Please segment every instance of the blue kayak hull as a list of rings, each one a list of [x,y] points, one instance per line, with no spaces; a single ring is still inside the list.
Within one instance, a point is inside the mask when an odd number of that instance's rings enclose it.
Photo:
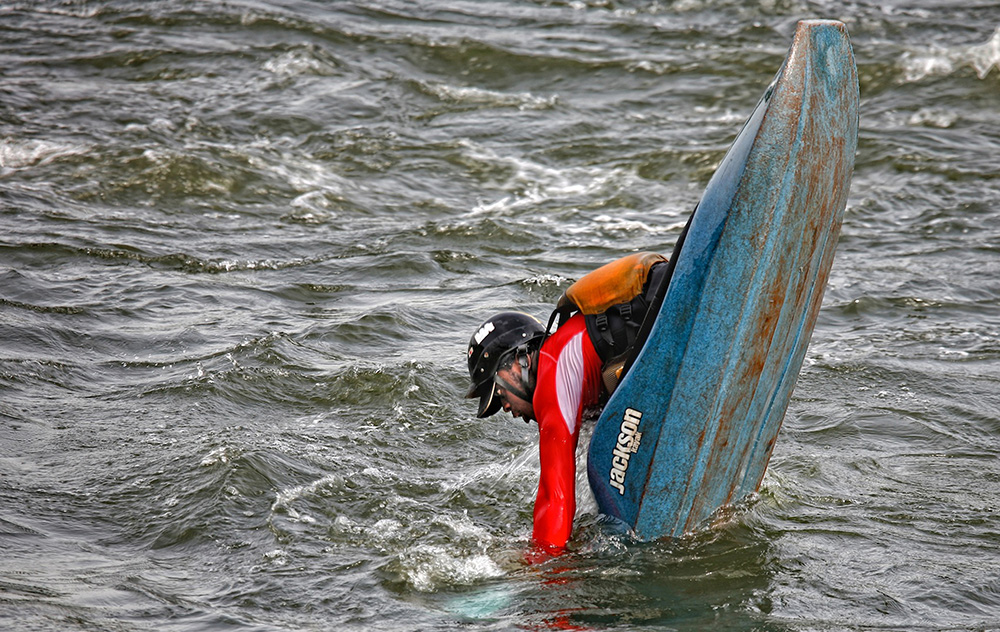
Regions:
[[[760,485],[810,339],[834,257],[854,165],[858,128],[858,79],[852,50],[844,24],[831,21],[800,21],[792,45],[781,69],[710,181],[673,257],[673,270],[661,308],[644,347],[604,409],[591,440],[588,459],[588,477],[601,512],[624,521],[643,539],[682,535],[702,526],[713,513],[755,491]]]

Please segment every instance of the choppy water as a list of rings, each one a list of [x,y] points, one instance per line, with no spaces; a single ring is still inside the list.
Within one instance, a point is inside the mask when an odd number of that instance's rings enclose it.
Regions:
[[[499,630],[516,629],[673,630],[1000,630],[1000,517],[1000,7],[991,2],[774,0],[572,1],[235,0],[230,2],[46,1],[0,3],[0,627],[12,630]],[[704,185],[784,56],[798,18],[842,18],[852,33],[861,78],[862,114],[858,162],[840,247],[814,340],[760,495],[714,529],[681,541],[638,544],[603,532],[592,503],[582,502],[572,553],[537,568],[522,565],[537,474],[536,431],[507,417],[476,421],[465,391],[464,345],[473,327],[491,312],[511,305],[544,316],[567,282],[632,248],[669,251]]]

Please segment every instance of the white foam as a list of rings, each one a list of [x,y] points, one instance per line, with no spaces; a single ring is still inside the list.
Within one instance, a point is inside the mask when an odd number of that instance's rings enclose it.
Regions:
[[[377,521],[372,528],[373,533],[382,538],[389,538],[400,532],[402,525],[400,522],[394,519],[384,518]]]
[[[264,553],[262,557],[276,566],[283,566],[287,564],[288,560],[286,552],[280,549],[277,549]]]
[[[363,193],[367,187],[338,174],[322,161],[313,160],[283,147],[284,144],[294,142],[289,140],[262,140],[255,144],[255,152],[246,154],[247,161],[253,167],[267,172],[272,176],[281,179],[298,192],[293,208],[297,209],[322,213],[329,212],[326,208],[327,202],[348,199],[359,193]]]
[[[985,79],[995,66],[1000,71],[1000,26],[994,32],[991,38],[984,45],[970,47],[967,52],[970,63],[975,68],[980,79]]]
[[[322,224],[337,218],[338,214],[331,209],[331,201],[324,191],[312,190],[304,193],[293,199],[290,204],[293,210],[284,217],[305,224]]]
[[[629,187],[638,177],[633,171],[623,168],[608,168],[600,166],[557,168],[538,163],[518,156],[502,155],[491,149],[464,139],[460,144],[464,154],[470,161],[484,163],[496,170],[508,169],[512,174],[502,186],[510,192],[499,199],[489,202],[482,202],[473,208],[471,216],[531,208],[550,200],[559,200],[576,197],[590,198],[613,195]]]
[[[594,223],[600,225],[604,231],[612,231],[631,232],[636,231],[651,234],[658,234],[675,233],[680,231],[686,223],[686,219],[676,222],[664,222],[662,215],[655,218],[659,220],[656,224],[652,224],[634,219],[629,219],[624,217],[607,215],[602,215],[594,218]]]
[[[323,477],[309,484],[297,486],[284,490],[280,490],[276,493],[276,497],[271,508],[271,512],[274,513],[278,510],[282,510],[291,511],[290,504],[298,499],[315,495],[318,490],[324,487],[339,483],[342,477],[331,474]]]
[[[233,450],[228,446],[221,446],[214,449],[205,456],[199,464],[206,467],[221,464],[226,464],[230,462],[234,455]]]
[[[981,45],[963,46],[948,48],[937,46],[918,51],[910,51],[903,54],[901,61],[905,82],[916,82],[932,76],[946,76],[966,67],[973,68],[980,79],[985,79],[995,67],[1000,71],[1000,27],[998,27],[988,41]]]
[[[281,76],[316,75],[329,75],[334,73],[336,68],[332,62],[321,59],[311,49],[294,49],[281,54],[264,63],[263,68],[269,72]]]
[[[400,561],[403,579],[416,590],[423,592],[433,592],[441,585],[470,585],[486,580],[504,576],[504,570],[485,553],[477,553],[466,557],[456,553],[454,548],[441,545],[416,545],[400,555]]]
[[[566,277],[554,274],[540,274],[531,277],[525,280],[524,284],[528,285],[547,286],[553,284],[557,287],[561,287],[563,283],[569,284],[571,280]]]
[[[288,489],[278,491],[270,511],[272,519],[277,513],[283,513],[288,521],[306,524],[314,524],[318,521],[311,515],[298,511],[293,505],[298,499],[317,496],[320,489],[341,482],[342,478],[336,475],[327,475],[309,484],[292,487]]]
[[[454,480],[442,482],[443,490],[448,491],[465,488],[471,485],[482,482],[486,484],[488,490],[493,490],[502,485],[506,487],[510,485],[511,479],[519,479],[523,477],[536,477],[539,464],[537,443],[526,447],[518,454],[513,454],[507,462],[489,462],[477,468],[468,468],[463,471],[457,471]]]
[[[970,352],[963,350],[944,347],[938,347],[939,356],[943,359],[962,359],[970,357]]]
[[[495,107],[515,107],[521,110],[534,110],[549,109],[556,106],[558,100],[557,96],[545,97],[539,97],[529,93],[507,93],[472,87],[459,87],[442,84],[421,83],[421,88],[426,92],[442,101],[473,105],[481,105]]]
[[[907,123],[912,126],[919,126],[943,128],[948,128],[953,126],[958,119],[958,115],[953,112],[934,109],[920,109],[909,117]]]
[[[485,529],[477,524],[473,523],[466,512],[458,519],[446,515],[442,515],[437,518],[435,522],[452,530],[456,536],[473,540],[478,546],[484,546],[493,540],[491,534]]]
[[[66,156],[85,153],[86,149],[72,144],[49,141],[41,139],[30,139],[24,140],[7,138],[0,142],[0,168],[20,169],[45,164]]]

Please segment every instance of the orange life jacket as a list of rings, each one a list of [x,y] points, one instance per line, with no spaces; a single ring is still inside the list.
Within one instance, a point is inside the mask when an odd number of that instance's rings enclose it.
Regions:
[[[655,319],[656,313],[650,313],[649,289],[656,286],[668,266],[656,266],[667,261],[665,256],[650,252],[639,252],[621,258],[592,271],[569,286],[558,301],[549,321],[548,332],[557,317],[560,324],[565,323],[572,314],[578,311],[584,314],[589,337],[603,363],[602,372],[607,393],[612,393],[620,380],[624,366],[637,341],[638,334],[646,317]]]

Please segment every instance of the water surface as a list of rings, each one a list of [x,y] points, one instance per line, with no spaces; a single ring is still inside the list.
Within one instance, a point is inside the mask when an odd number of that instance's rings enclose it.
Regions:
[[[10,630],[444,630],[576,629],[591,630],[983,630],[1000,628],[1000,388],[1000,161],[1000,10],[988,2],[672,1],[359,1],[103,2],[43,0],[0,5],[0,621]],[[567,283],[629,250],[670,250],[704,186],[786,54],[797,19],[841,18],[851,31],[861,79],[861,129],[856,171],[837,257],[819,322],[761,492],[711,529],[677,542],[636,543],[609,533],[584,498],[570,554],[540,566],[524,566],[537,475],[537,431],[507,416],[478,421],[465,393],[464,343],[487,314],[512,306],[544,317]]]

